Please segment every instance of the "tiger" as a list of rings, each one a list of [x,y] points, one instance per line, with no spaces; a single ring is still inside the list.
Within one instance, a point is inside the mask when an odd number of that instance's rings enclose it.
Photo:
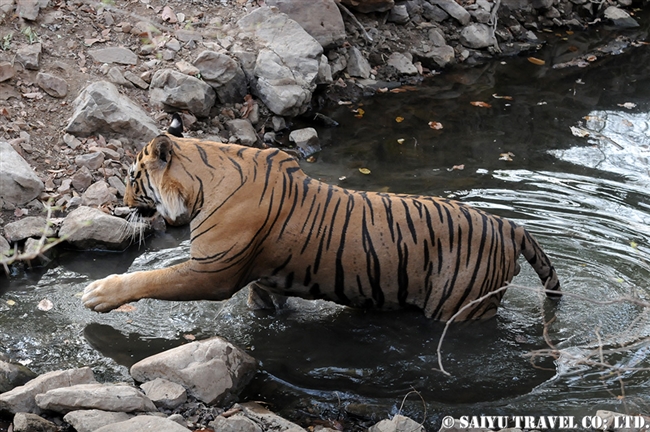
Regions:
[[[114,275],[92,282],[85,289],[81,300],[86,307],[99,312],[107,312],[124,304],[146,298],[166,300],[227,300],[242,288],[249,286],[249,305],[262,307],[279,303],[288,296],[328,300],[351,307],[383,309],[418,308],[428,318],[444,321],[488,319],[496,314],[506,287],[519,272],[518,258],[522,253],[540,278],[548,297],[561,298],[560,284],[555,268],[534,237],[522,226],[459,201],[438,197],[350,190],[309,177],[294,157],[277,148],[263,149],[183,137],[176,124],[174,130],[155,137],[138,154],[128,174],[124,203],[142,215],[159,213],[169,225],[190,224],[190,256],[187,261],[165,268]]]

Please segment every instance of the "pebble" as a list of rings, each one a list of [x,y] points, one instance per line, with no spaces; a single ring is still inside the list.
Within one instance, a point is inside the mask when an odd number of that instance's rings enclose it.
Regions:
[[[128,65],[137,65],[137,55],[127,48],[119,47],[108,47],[88,51],[90,55],[97,63],[114,63]]]

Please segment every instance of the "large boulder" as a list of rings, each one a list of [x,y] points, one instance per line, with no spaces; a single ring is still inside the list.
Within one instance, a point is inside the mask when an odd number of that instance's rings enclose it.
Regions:
[[[233,59],[227,55],[208,50],[201,53],[193,63],[199,70],[201,74],[201,78],[214,89],[220,102],[225,104],[242,102],[247,93],[247,83],[245,74],[240,65]]]
[[[137,389],[125,384],[98,384],[83,384],[53,389],[41,394],[36,395],[35,400],[37,405],[43,410],[61,413],[67,413],[72,411],[92,409],[117,412],[153,412],[158,410],[153,402]]]
[[[194,342],[171,349],[142,360],[133,365],[130,371],[133,378],[139,382],[151,381],[157,378],[162,378],[179,384],[187,389],[188,394],[207,404],[224,404],[232,401],[252,378],[257,369],[257,362],[242,350],[221,338],[217,337],[210,339]]]
[[[94,432],[140,432],[148,431],[181,432],[190,432],[190,430],[169,419],[155,416],[144,415],[142,416],[138,416],[126,421],[107,425],[95,430]]]
[[[16,206],[22,205],[38,197],[44,188],[44,184],[37,176],[28,162],[24,160],[20,154],[16,152],[10,144],[6,142],[0,142],[0,208],[12,209]]]
[[[323,50],[321,45],[296,22],[275,8],[263,7],[255,10],[241,19],[237,24],[244,35],[250,37],[257,46],[258,54],[252,71],[253,79],[251,86],[254,92],[272,112],[278,115],[289,116],[296,116],[305,112],[308,108],[312,93],[315,89]]]
[[[352,8],[357,11],[362,13],[385,12],[393,8],[395,4],[394,0],[341,0],[341,3],[347,6]]]
[[[155,73],[150,84],[150,99],[153,105],[158,106],[168,111],[187,110],[199,117],[207,117],[216,100],[216,95],[214,90],[211,86],[195,77],[184,74],[171,69],[162,69]]]
[[[0,359],[0,394],[11,390],[18,386],[24,385],[29,381],[37,377],[37,374],[33,372],[25,366],[8,362]]]
[[[66,128],[67,133],[79,136],[87,136],[99,133],[110,136],[125,137],[135,140],[148,142],[159,134],[159,129],[153,120],[149,118],[143,110],[128,98],[120,94],[117,89],[112,83],[105,81],[100,81],[91,84],[83,90],[73,103],[75,110],[69,123]]]

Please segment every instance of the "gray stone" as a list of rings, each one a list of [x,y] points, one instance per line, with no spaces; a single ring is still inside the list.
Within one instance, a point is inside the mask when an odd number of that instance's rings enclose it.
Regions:
[[[207,425],[213,429],[213,430],[221,432],[263,432],[261,428],[257,423],[243,415],[235,415],[227,418],[219,416]]]
[[[36,19],[38,16],[41,6],[40,2],[36,0],[16,0],[16,15],[21,18],[32,21]]]
[[[66,96],[68,92],[68,87],[67,82],[63,79],[53,75],[41,72],[37,74],[36,81],[38,86],[48,94],[53,97],[62,98]]]
[[[66,132],[79,136],[88,136],[92,134],[115,135],[121,138],[129,138],[138,142],[142,140],[148,142],[160,133],[155,122],[149,118],[144,111],[125,96],[120,95],[115,85],[105,81],[100,81],[91,84],[83,90],[73,103],[75,110],[69,123],[66,128]]]
[[[258,54],[253,71],[254,80],[251,84],[253,91],[271,111],[278,115],[288,115],[295,116],[303,113],[308,109],[312,93],[315,89],[323,47],[297,23],[274,8],[260,7],[239,20],[238,25],[244,35],[248,35],[254,42],[258,50]]]
[[[123,86],[128,87],[133,87],[133,83],[127,80],[122,73],[119,67],[113,65],[108,71],[107,76],[108,80],[114,84]]]
[[[92,171],[96,170],[101,167],[104,161],[105,157],[102,152],[95,152],[81,155],[75,157],[75,164],[80,167],[86,167]]]
[[[439,47],[447,45],[444,35],[444,33],[441,29],[437,28],[431,28],[428,34],[428,39],[431,44],[436,47]]]
[[[391,419],[386,419],[381,421],[368,429],[368,432],[425,432],[425,428],[420,424],[409,418],[398,414]]]
[[[116,189],[118,193],[118,195],[123,197],[125,195],[125,191],[126,187],[124,181],[118,177],[117,176],[113,176],[108,178],[108,182],[110,186],[111,187]]]
[[[108,184],[104,180],[100,180],[87,188],[82,197],[82,204],[88,206],[100,206],[103,204],[116,202],[117,200],[116,196],[110,192]]]
[[[406,4],[396,4],[390,11],[388,17],[388,22],[393,22],[397,24],[406,24],[410,19]]]
[[[182,426],[172,420],[155,416],[147,415],[142,415],[130,419],[130,420],[105,426],[95,430],[94,432],[142,432],[146,431],[157,432],[189,432],[189,429]]]
[[[633,28],[639,26],[638,22],[631,17],[627,12],[621,9],[614,6],[610,6],[605,9],[604,17],[612,22],[616,27],[625,28]]]
[[[199,70],[204,81],[214,88],[220,102],[226,104],[241,102],[248,92],[246,77],[242,69],[237,62],[227,55],[207,50],[201,53],[193,63]]]
[[[13,419],[13,432],[54,432],[58,431],[57,425],[35,414],[29,413],[17,413]]]
[[[216,94],[210,85],[194,77],[169,69],[162,69],[155,73],[150,84],[150,91],[149,95],[152,104],[163,108],[169,111],[187,110],[200,117],[207,117],[216,100]]]
[[[431,4],[427,2],[422,2],[422,16],[429,21],[437,22],[441,22],[445,20],[449,17],[448,13],[438,6]]]
[[[92,174],[87,167],[82,167],[73,175],[71,179],[71,183],[72,187],[79,192],[85,191],[92,183]]]
[[[282,12],[286,14],[293,20],[300,24],[302,28],[321,44],[324,49],[330,49],[336,46],[340,46],[344,42],[346,37],[345,28],[342,16],[339,9],[336,4],[335,0],[315,0],[307,1],[285,0],[267,0],[265,5],[277,7]]]
[[[69,243],[81,249],[102,248],[117,250],[123,249],[131,242],[134,235],[138,235],[146,229],[145,224],[140,224],[130,223],[123,219],[113,216],[107,214],[98,209],[85,206],[81,206],[73,211],[65,218],[59,231],[59,237],[64,239]]]
[[[187,75],[193,76],[197,76],[200,74],[200,70],[195,66],[184,60],[181,60],[177,62],[176,61],[175,65],[179,72],[180,72]]]
[[[284,118],[280,116],[273,116],[271,120],[272,120],[272,125],[273,129],[275,132],[279,132],[287,128],[286,123],[286,122]]]
[[[531,5],[536,9],[542,9],[542,10],[550,8],[553,4],[555,0],[531,0]]]
[[[3,82],[8,80],[12,78],[16,75],[16,71],[12,64],[8,62],[0,62],[0,82]]]
[[[98,410],[78,410],[76,411],[71,411],[63,417],[63,420],[73,426],[76,432],[92,432],[104,426],[120,422],[123,422],[133,418],[133,415],[121,412],[113,412]]]
[[[371,69],[370,65],[368,61],[363,55],[359,49],[353,46],[348,51],[347,71],[350,76],[364,78],[369,78]]]
[[[0,394],[0,412],[15,414],[19,412],[31,412],[37,414],[41,412],[35,401],[35,396],[46,392],[52,389],[85,383],[97,383],[90,368],[86,367],[85,368],[56,371],[51,372],[41,375],[22,386],[17,387],[7,392]]]
[[[261,425],[263,430],[267,430],[271,431],[280,430],[286,432],[307,432],[304,428],[277,415],[258,404],[254,402],[246,402],[248,403],[237,404],[233,407],[241,409],[243,415]]]
[[[6,361],[0,360],[0,393],[7,392],[18,386],[24,385],[26,383],[38,375],[23,365],[11,363]],[[5,237],[0,236],[0,243],[6,246],[6,250],[9,250],[9,245],[4,238]],[[3,247],[0,245],[0,254],[3,254]]]
[[[319,71],[317,77],[316,84],[330,84],[333,82],[331,65],[330,67],[327,57],[322,54],[321,59],[319,66]]]
[[[158,411],[152,401],[135,388],[124,384],[81,384],[49,390],[43,394],[36,395],[35,400],[40,409],[62,413],[67,413],[71,411],[90,409],[119,412],[145,412]]]
[[[471,16],[467,10],[453,0],[427,0],[432,4],[438,6],[451,16],[457,20],[461,25],[465,26],[469,24],[471,19]]]
[[[44,185],[27,162],[14,149],[9,143],[0,141],[0,207],[11,209],[18,205],[22,205],[36,198],[44,190]]]
[[[359,12],[364,13],[380,12],[384,12],[388,11],[393,8],[395,4],[394,0],[342,0],[341,3]]]
[[[12,243],[24,240],[31,237],[39,238],[43,236],[44,232],[47,237],[51,237],[56,235],[55,231],[50,225],[49,227],[45,217],[29,216],[14,222],[8,223],[5,227],[5,237]]]
[[[157,407],[170,410],[173,410],[182,404],[187,400],[187,394],[185,388],[178,384],[162,378],[156,378],[155,380],[144,383],[140,386],[144,391],[147,396]]]
[[[234,119],[226,122],[227,127],[232,136],[236,137],[237,141],[243,145],[252,146],[256,144],[258,140],[257,134],[250,121],[246,119]]]
[[[41,55],[42,51],[42,45],[39,43],[34,43],[36,44],[27,45],[20,48],[16,51],[16,62],[20,63],[26,69],[34,70],[38,70],[40,66]]]
[[[2,365],[0,363],[0,393],[7,391],[23,383],[12,384],[11,381],[7,381],[5,377],[3,377],[3,373],[1,369]],[[2,236],[0,236],[0,256],[8,256],[13,254],[11,246],[6,239]]]
[[[388,57],[387,64],[394,67],[400,74],[409,75],[415,75],[419,73],[417,69],[412,62],[412,60],[402,53],[394,52]]]
[[[80,140],[73,136],[74,135],[68,134],[67,133],[63,135],[63,140],[67,146],[74,150],[78,148],[81,144]]]
[[[5,13],[5,14],[13,11],[14,7],[14,0],[0,0],[0,11]]]
[[[307,157],[321,150],[320,144],[317,132],[315,129],[310,127],[311,128],[305,128],[292,131],[289,136],[289,141],[294,142],[299,149],[303,157]]]
[[[150,85],[141,78],[132,72],[127,70],[124,74],[124,78],[129,81],[136,86],[142,89],[147,89]]]
[[[179,29],[174,33],[177,39],[182,42],[199,42],[203,40],[201,33],[195,31],[183,29]]]
[[[165,48],[166,47],[173,51],[178,52],[182,48],[180,43],[177,39],[173,38],[172,38],[165,44]]]
[[[489,26],[479,23],[474,23],[462,29],[460,36],[460,41],[462,45],[469,48],[478,49],[485,48],[493,44],[494,40]]]
[[[137,65],[137,55],[129,49],[121,47],[109,47],[92,50],[88,52],[95,61],[101,63],[114,63],[128,65]]]
[[[256,361],[242,350],[219,337],[191,343],[168,350],[140,361],[131,367],[131,375],[137,382],[144,382],[159,378],[163,378],[182,385],[187,389],[188,394],[207,404],[225,404],[234,399],[247,383],[252,379],[257,367]]]

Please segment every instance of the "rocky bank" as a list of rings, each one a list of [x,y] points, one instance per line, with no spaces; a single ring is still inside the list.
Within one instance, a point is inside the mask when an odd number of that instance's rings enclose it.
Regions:
[[[327,103],[344,103],[354,110],[360,98],[429,79],[453,65],[470,65],[507,55],[530,55],[543,44],[545,31],[579,31],[591,25],[637,26],[631,0],[407,0],[313,0],[127,1],[0,0],[0,204],[2,208],[0,246],[4,262],[37,262],[46,257],[50,238],[83,249],[123,249],[149,229],[165,229],[162,220],[143,227],[125,220],[130,211],[121,204],[127,170],[140,148],[167,126],[171,112],[181,112],[189,136],[260,147],[279,146],[297,157],[310,158],[320,149],[318,136],[308,123],[335,125],[318,111]],[[201,428],[238,431],[304,430],[253,403],[233,404],[255,369],[255,360],[227,342],[211,340],[184,346],[185,352],[148,360],[156,366],[131,368],[133,380],[143,385],[97,383],[90,369],[55,371],[39,376],[7,362],[5,375],[11,377],[0,389],[0,411],[13,418],[13,430],[183,430]],[[369,429],[373,431],[420,430],[421,426],[399,415]],[[569,65],[580,67],[586,58]],[[212,342],[223,348],[205,347]]]

